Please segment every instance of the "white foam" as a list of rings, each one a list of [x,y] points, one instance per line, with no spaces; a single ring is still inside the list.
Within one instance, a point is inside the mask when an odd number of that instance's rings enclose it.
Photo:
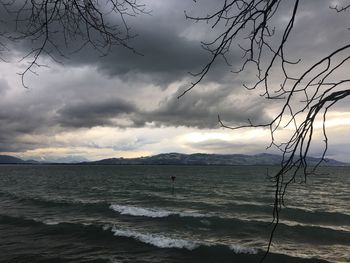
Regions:
[[[245,247],[240,245],[235,244],[235,245],[230,244],[232,245],[229,245],[229,248],[235,252],[237,254],[256,254],[258,253],[258,249],[249,247]]]
[[[102,226],[102,229],[105,231],[109,229],[110,227],[110,226],[106,224]]]
[[[61,223],[56,221],[50,220],[44,220],[43,223],[47,225],[57,225]]]
[[[36,222],[42,223],[46,225],[57,225],[61,223],[61,222],[56,221],[49,219],[44,219],[46,220],[35,218],[32,219]]]
[[[141,216],[148,217],[156,218],[167,217],[171,215],[177,215],[181,217],[205,217],[205,215],[199,213],[193,212],[175,212],[167,210],[151,208],[146,208],[131,206],[112,204],[110,208],[119,213],[123,215]]]
[[[202,214],[194,212],[181,212],[177,214],[181,217],[192,217],[197,218],[208,217],[212,217],[209,214],[207,215]]]
[[[114,204],[110,206],[110,208],[117,212],[124,215],[141,216],[156,218],[162,217],[166,217],[175,213],[165,210],[161,210],[148,208],[144,208],[131,206],[118,205]]]
[[[115,236],[128,237],[130,237],[140,241],[144,243],[150,244],[156,246],[160,248],[184,248],[190,250],[197,248],[200,244],[196,242],[182,239],[178,239],[167,237],[162,235],[146,233],[146,234],[141,233],[131,230],[129,230],[117,229],[114,225],[111,231],[114,233]]]

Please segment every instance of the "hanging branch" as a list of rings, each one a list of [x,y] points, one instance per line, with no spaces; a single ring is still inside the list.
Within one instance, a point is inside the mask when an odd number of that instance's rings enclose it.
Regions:
[[[65,57],[86,47],[88,45],[102,55],[106,55],[112,46],[119,45],[137,54],[137,52],[129,43],[130,39],[136,37],[131,32],[127,22],[127,18],[141,14],[145,14],[149,13],[144,5],[137,0],[43,0],[39,1],[33,0],[1,0],[0,4],[9,16],[14,17],[14,31],[1,34],[7,41],[27,41],[32,44],[32,49],[23,56],[22,61],[29,61],[28,65],[20,74],[23,86],[27,88],[24,78],[28,72],[35,73],[35,69],[44,65],[38,63],[39,58],[43,56],[47,56],[59,63],[59,57]],[[78,42],[82,44],[72,52],[71,45]],[[0,45],[5,45],[6,41],[0,41]]]
[[[280,168],[277,173],[270,177],[275,187],[273,213],[273,225],[267,249],[261,261],[265,259],[271,247],[273,236],[278,225],[280,211],[284,204],[284,197],[288,186],[298,178],[305,183],[308,175],[312,173],[325,161],[325,157],[328,147],[328,139],[326,131],[327,111],[337,103],[350,95],[349,83],[350,78],[337,79],[337,73],[348,66],[350,61],[350,43],[337,48],[332,52],[311,65],[302,73],[296,74],[294,68],[300,69],[302,64],[300,59],[293,61],[288,58],[286,50],[288,41],[293,29],[299,8],[299,0],[288,1],[289,7],[288,13],[287,22],[282,26],[282,30],[277,31],[273,19],[281,9],[282,0],[224,0],[223,5],[211,14],[201,17],[194,17],[185,13],[186,18],[198,22],[202,21],[211,25],[217,35],[209,42],[202,42],[202,47],[212,55],[208,62],[199,72],[192,74],[195,80],[179,97],[181,97],[201,83],[213,66],[214,62],[221,58],[229,65],[228,56],[231,49],[238,48],[242,51],[242,58],[241,67],[233,73],[238,74],[245,71],[249,63],[255,66],[257,80],[251,86],[243,85],[248,90],[262,89],[264,98],[283,101],[279,112],[269,123],[255,124],[248,120],[248,124],[234,127],[225,124],[218,115],[218,120],[222,127],[235,130],[237,129],[262,127],[270,130],[271,143],[268,147],[275,147],[282,152],[282,159]],[[313,167],[308,167],[308,157],[315,129],[315,124],[318,119],[322,120],[322,131],[324,143],[324,149],[319,162]],[[282,143],[277,143],[275,135],[278,131],[287,127],[292,127],[294,131],[287,141]],[[280,69],[280,84],[278,88],[272,84],[271,78],[275,69]],[[330,7],[338,12],[347,11],[350,5]]]

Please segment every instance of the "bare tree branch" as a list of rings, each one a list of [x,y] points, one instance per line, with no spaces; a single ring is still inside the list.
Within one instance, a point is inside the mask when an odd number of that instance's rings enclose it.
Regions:
[[[134,53],[138,53],[129,43],[130,39],[137,35],[132,34],[126,18],[149,13],[144,4],[140,4],[138,0],[45,0],[38,1],[34,0],[1,0],[0,4],[7,13],[14,17],[14,31],[0,34],[0,46],[4,46],[7,41],[28,41],[34,47],[21,59],[29,62],[28,66],[20,74],[22,81],[22,85],[27,88],[24,78],[28,72],[35,73],[35,68],[40,67],[38,60],[43,55],[50,57],[55,61],[59,61],[59,57],[64,57],[72,53],[69,49],[74,48],[74,43],[81,42],[80,46],[75,48],[74,53],[89,45],[103,55],[107,54],[112,46],[120,45]],[[63,41],[63,44],[58,44]]]
[[[249,63],[255,65],[257,80],[251,86],[242,85],[249,90],[261,88],[266,99],[279,100],[283,102],[280,110],[269,123],[260,123],[256,124],[248,120],[248,124],[234,127],[226,125],[218,115],[218,121],[222,127],[230,129],[252,128],[261,127],[270,129],[271,143],[268,148],[274,146],[282,152],[282,160],[280,170],[270,178],[275,186],[273,216],[273,226],[266,252],[261,261],[265,259],[271,247],[273,236],[279,221],[279,213],[284,204],[284,197],[287,187],[299,178],[305,183],[308,175],[315,172],[317,167],[324,162],[328,146],[328,139],[326,131],[326,122],[328,110],[338,102],[350,96],[349,84],[350,78],[337,79],[337,73],[343,69],[348,67],[350,63],[350,43],[336,48],[331,52],[312,64],[301,73],[297,74],[295,68],[301,65],[301,59],[293,61],[288,58],[286,47],[294,26],[299,7],[299,0],[288,1],[289,7],[287,21],[277,35],[273,19],[281,8],[282,0],[225,0],[221,6],[210,14],[200,17],[196,17],[185,13],[186,18],[198,22],[202,21],[211,25],[217,35],[211,41],[201,44],[212,56],[199,72],[192,74],[195,79],[184,92],[179,95],[181,97],[201,83],[213,66],[214,62],[223,57],[228,60],[227,56],[232,49],[237,48],[241,50],[243,60],[240,68],[233,72],[238,74],[246,70]],[[325,146],[319,163],[312,167],[308,167],[308,158],[315,129],[315,123],[319,118],[323,122],[322,131]],[[275,132],[290,126],[294,127],[294,131],[286,142],[278,143],[275,139]],[[271,76],[276,69],[280,69],[280,84],[278,88],[272,84]],[[343,12],[349,9],[350,4],[340,7],[336,6],[330,7],[338,12]]]

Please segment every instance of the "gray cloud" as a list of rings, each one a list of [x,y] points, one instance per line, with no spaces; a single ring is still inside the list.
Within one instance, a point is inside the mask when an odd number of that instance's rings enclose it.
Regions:
[[[109,99],[105,101],[80,101],[72,105],[66,105],[61,109],[56,112],[58,116],[56,120],[59,125],[66,127],[74,127],[78,128],[87,127],[91,127],[105,125],[114,125],[110,118],[117,118],[123,115],[132,113],[137,112],[136,106],[126,101],[117,98],[113,100]]]
[[[133,81],[139,78],[150,83],[158,85],[165,89],[170,83],[189,76],[189,72],[195,73],[200,71],[210,58],[208,52],[201,48],[200,40],[187,38],[184,34],[186,28],[195,26],[194,21],[186,20],[183,11],[189,9],[194,3],[183,1],[171,1],[163,6],[156,2],[148,2],[149,9],[154,9],[151,15],[141,15],[134,18],[130,18],[128,22],[133,31],[137,36],[131,39],[129,43],[140,55],[136,54],[129,50],[121,46],[116,45],[111,48],[106,55],[102,55],[95,49],[88,45],[83,49],[78,52],[72,52],[82,45],[83,40],[78,37],[73,41],[69,41],[68,48],[62,35],[57,33],[52,35],[55,44],[62,52],[67,57],[61,57],[53,46],[48,48],[50,55],[54,56],[58,61],[62,62],[66,65],[75,67],[84,66],[94,66],[101,72],[109,77],[113,77],[117,76],[125,81]],[[16,52],[10,52],[10,55],[24,57],[34,49],[39,47],[44,39],[39,38],[32,41],[27,40],[19,41],[12,43],[7,43],[11,49],[16,50]],[[216,62],[216,66],[208,75],[206,79],[220,81],[230,70],[221,58]],[[14,18],[7,17],[8,23],[0,24],[0,32],[7,31],[13,33],[15,27]],[[195,28],[202,34],[207,25],[197,24]],[[52,32],[60,31],[58,24],[53,24]],[[46,54],[44,52],[41,57],[45,58]],[[239,55],[231,57],[234,59]]]
[[[196,4],[185,1],[170,1],[165,4],[160,4],[155,1],[149,1],[148,6],[153,11],[152,15],[141,15],[128,21],[133,31],[138,36],[130,40],[130,45],[144,56],[136,55],[132,52],[120,46],[114,46],[106,56],[101,57],[98,52],[88,47],[80,52],[71,54],[72,49],[81,45],[79,38],[66,50],[64,39],[57,37],[54,42],[64,50],[69,59],[60,59],[67,64],[75,66],[90,65],[96,66],[102,72],[110,76],[117,76],[131,82],[140,75],[146,75],[149,81],[158,85],[165,86],[174,81],[188,76],[188,72],[197,72],[205,65],[209,58],[209,54],[201,48],[199,39],[211,41],[215,35],[215,30],[211,30],[209,25],[205,23],[195,23],[190,20],[186,20],[183,11],[187,10],[194,16],[207,14],[208,10],[212,11],[217,9],[218,1],[202,1]],[[349,21],[346,13],[338,14],[328,7],[332,4],[326,0],[314,0],[300,3],[297,19],[285,51],[286,55],[295,58],[302,58],[308,53],[307,63],[312,58],[316,58],[334,48],[334,39],[337,39],[337,45],[348,42],[348,26],[343,26]],[[271,42],[272,47],[277,39],[278,41],[282,33],[281,29],[285,26],[284,16],[288,15],[291,2],[285,1],[272,22],[275,26],[276,36]],[[214,80],[219,82],[231,69],[220,59],[208,76],[208,80]],[[241,50],[233,45],[229,62],[236,71],[241,65]],[[34,47],[32,42],[25,41],[17,43],[15,47],[24,54]],[[193,28],[194,32],[198,31],[201,37],[190,39],[186,37],[184,33],[188,28]],[[8,23],[2,24],[3,30],[12,30]]]
[[[10,89],[10,87],[5,79],[1,78],[0,79],[0,95],[3,96],[5,95],[6,91]]]
[[[232,92],[231,88],[225,87],[227,88],[222,87],[218,89],[207,91],[193,90],[180,99],[177,99],[178,92],[167,97],[160,103],[159,108],[154,111],[146,114],[147,118],[158,125],[173,126],[184,126],[202,128],[212,128],[219,127],[217,115],[218,116],[229,125],[237,125],[247,123],[248,118],[254,122],[263,123],[270,121],[264,109],[264,104],[254,99],[248,101],[240,99],[238,93],[236,97],[229,97]]]
[[[178,92],[189,86],[181,86],[176,93],[175,88],[166,90],[170,83],[175,85],[185,78],[191,79],[187,72],[197,72],[209,59],[208,53],[200,47],[200,38],[211,39],[210,26],[185,20],[183,10],[192,9],[192,14],[204,13],[218,3],[210,0],[193,5],[192,1],[154,1],[153,15],[138,17],[130,22],[134,31],[139,35],[130,42],[143,56],[137,55],[120,47],[115,47],[106,57],[101,57],[94,51],[88,48],[70,56],[59,73],[43,73],[34,81],[29,91],[17,92],[22,88],[9,85],[11,77],[6,76],[0,77],[0,151],[21,151],[51,144],[50,136],[60,131],[73,131],[80,128],[91,128],[96,126],[127,127],[163,126],[174,127],[183,126],[202,129],[218,127],[217,114],[229,125],[237,125],[246,123],[248,119],[256,123],[264,123],[270,120],[266,110],[272,105],[254,94],[241,92],[239,88],[246,82],[252,81],[255,73],[249,72],[238,77],[229,72],[230,68],[221,59],[215,66],[206,80],[181,99],[177,99]],[[330,1],[302,1],[296,24],[286,51],[295,58],[304,57],[307,62],[320,57],[338,45],[349,41],[348,26],[348,14],[338,14],[328,8]],[[218,152],[243,146],[230,144],[220,141],[212,141],[192,146],[199,149]],[[233,69],[237,69],[241,62],[239,56],[240,50],[233,49],[230,59]],[[15,44],[16,51],[23,54],[33,47],[28,41]],[[136,149],[145,143],[137,141],[118,150]],[[41,141],[28,138],[23,139],[23,135],[43,135]],[[276,19],[276,23],[286,14],[282,11]],[[190,38],[191,33],[185,33],[190,28],[197,37]],[[341,103],[341,110],[347,110],[348,106]],[[67,74],[73,69],[79,69],[77,73]],[[63,46],[62,39],[57,41],[58,45]],[[276,35],[282,31],[277,26]],[[148,86],[155,88],[148,93]],[[207,88],[215,84],[217,88]]]
[[[246,123],[248,119],[258,123],[265,123],[270,120],[264,109],[265,106],[263,101],[255,100],[246,101],[239,96],[230,98],[231,88],[223,88],[203,91],[194,90],[180,99],[177,98],[179,91],[174,92],[161,100],[157,108],[153,110],[143,110],[137,105],[120,98],[107,98],[104,100],[99,99],[94,101],[79,101],[64,105],[62,109],[58,110],[57,115],[56,123],[64,127],[76,128],[100,126],[141,127],[151,124],[158,126],[171,126],[175,127],[182,126],[201,128],[214,128],[219,126],[217,117],[220,113],[221,118],[228,124],[235,125]],[[123,122],[118,122],[118,118],[122,120]]]
[[[36,147],[40,146],[43,141],[21,140],[20,137],[27,135],[33,135],[43,133],[47,136],[55,132],[53,121],[52,123],[52,115],[50,110],[47,106],[41,105],[18,105],[3,103],[0,107],[0,124],[1,122],[0,131],[0,152],[15,151],[19,151],[31,149],[35,149]]]
[[[266,151],[266,146],[262,143],[257,143],[253,142],[249,144],[250,143],[238,143],[215,139],[217,140],[211,139],[213,140],[208,140],[199,142],[195,142],[187,143],[187,146],[191,147],[194,151],[199,152],[206,152],[222,154],[230,154],[234,153],[249,154],[253,154],[260,153]],[[268,153],[275,153],[279,154],[276,149],[274,152],[273,150],[269,149]]]
[[[185,96],[181,99],[177,99],[178,90],[163,98],[155,109],[145,110],[137,101],[131,101],[117,96],[118,94],[97,95],[103,88],[96,89],[94,84],[90,87],[86,85],[85,79],[80,85],[74,84],[76,88],[74,92],[68,87],[51,88],[48,93],[43,91],[48,88],[43,87],[32,93],[25,92],[20,95],[16,95],[0,105],[0,120],[2,124],[0,128],[0,133],[7,136],[1,136],[1,151],[31,149],[51,142],[48,140],[43,140],[36,142],[29,139],[18,139],[26,135],[41,135],[45,138],[60,131],[70,131],[82,128],[90,128],[98,126],[121,127],[142,127],[154,125],[158,126],[175,127],[181,126],[201,128],[214,128],[218,127],[217,115],[220,114],[223,120],[234,125],[245,123],[248,118],[258,122],[267,122],[268,117],[264,109],[265,105],[258,101],[246,101],[237,94],[237,98],[229,96],[231,92],[230,87],[204,90],[200,92],[195,90]]]
[[[174,24],[169,23],[168,19],[164,18],[160,21],[156,20],[151,20],[141,25],[139,24],[135,26],[137,31],[142,32],[136,38],[131,41],[131,45],[143,55],[135,54],[121,47],[115,47],[109,52],[107,56],[99,57],[97,53],[93,50],[87,49],[77,54],[72,55],[71,60],[64,62],[70,65],[93,65],[97,67],[99,71],[110,77],[117,76],[125,81],[133,81],[142,78],[142,80],[159,86],[166,89],[173,81],[178,81],[184,78],[192,78],[189,72],[196,73],[208,62],[210,57],[208,52],[201,48],[200,42],[196,40],[191,40],[181,36],[181,31],[189,22],[186,23],[182,22]],[[220,58],[215,64],[214,68],[202,82],[214,80],[220,82],[231,69]],[[184,19],[182,11],[180,19]]]

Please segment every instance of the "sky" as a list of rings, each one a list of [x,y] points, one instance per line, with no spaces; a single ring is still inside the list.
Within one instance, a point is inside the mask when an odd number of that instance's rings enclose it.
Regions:
[[[265,152],[278,153],[276,148],[266,149],[271,139],[269,130],[262,128],[231,130],[220,127],[217,115],[227,124],[233,126],[246,124],[248,119],[256,123],[266,123],[272,119],[282,104],[277,101],[269,101],[261,96],[262,90],[247,91],[242,84],[254,82],[255,73],[249,70],[239,74],[232,73],[242,65],[242,50],[233,45],[228,56],[230,65],[220,58],[201,83],[181,98],[176,98],[196,80],[189,72],[197,72],[208,62],[209,54],[201,46],[201,41],[211,41],[217,32],[207,24],[185,19],[184,11],[194,16],[200,16],[217,9],[222,1],[199,0],[195,2],[190,0],[144,1],[149,13],[126,18],[135,36],[129,44],[142,55],[136,54],[120,46],[115,46],[105,57],[89,47],[75,53],[65,50],[67,56],[56,61],[45,55],[40,56],[40,64],[47,65],[35,69],[37,74],[28,73],[25,77],[27,88],[23,88],[19,74],[28,64],[28,59],[20,60],[36,45],[27,41],[7,44],[8,50],[0,50],[0,56],[7,61],[0,62],[0,153],[27,159],[65,162],[120,157],[136,157],[171,152],[232,154],[236,153],[253,154]],[[303,58],[295,71],[305,68],[310,61],[314,61],[350,40],[348,12],[338,14],[328,6],[341,5],[340,1],[310,0],[302,1],[288,45],[288,54],[295,59]],[[350,107],[346,99],[330,110],[327,122],[327,131],[329,139],[328,157],[350,162],[349,132],[350,124]],[[324,148],[320,121],[316,126],[311,156],[320,156]],[[277,34],[283,25],[289,9],[287,2],[275,18]],[[287,129],[279,131],[278,140],[285,141],[290,133]],[[1,32],[8,31],[11,23],[8,21],[0,27]],[[340,78],[349,73],[342,68],[338,74]],[[57,39],[57,44],[61,45],[63,40]],[[272,85],[279,85],[278,78]]]

